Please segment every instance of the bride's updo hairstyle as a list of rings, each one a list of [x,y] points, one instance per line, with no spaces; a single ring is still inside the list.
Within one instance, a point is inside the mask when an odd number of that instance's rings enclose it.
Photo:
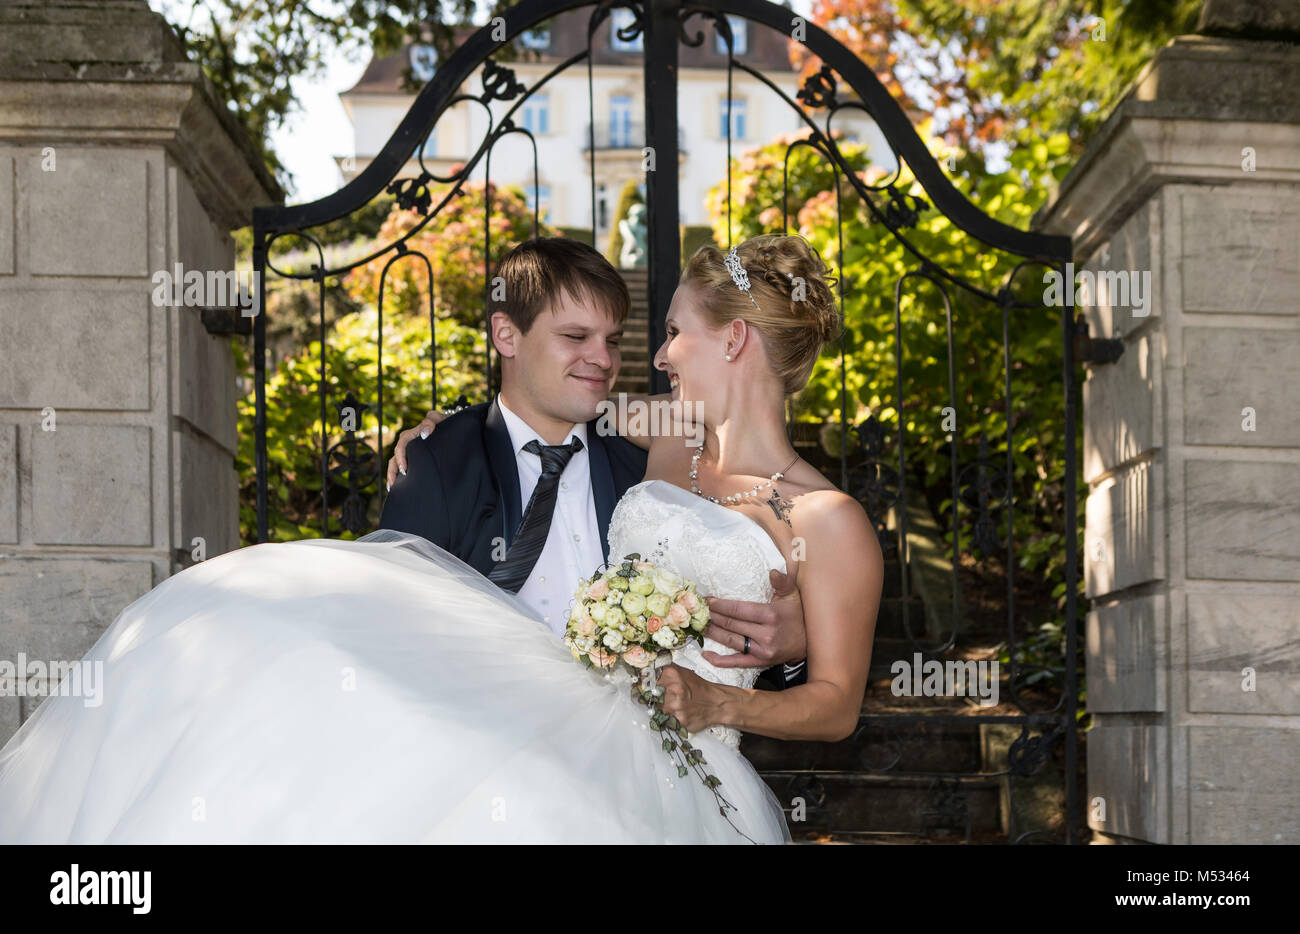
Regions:
[[[687,262],[680,283],[693,285],[704,298],[702,312],[711,329],[720,329],[739,318],[760,333],[773,371],[781,379],[786,394],[797,392],[805,386],[824,343],[839,337],[841,322],[831,287],[835,282],[819,253],[800,236],[760,235],[736,245],[737,255],[747,274],[753,299],[737,286],[725,264],[725,254],[712,244],[701,247]]]

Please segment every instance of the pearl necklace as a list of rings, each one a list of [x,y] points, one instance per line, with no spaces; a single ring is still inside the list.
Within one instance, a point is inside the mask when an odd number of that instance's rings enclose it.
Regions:
[[[749,498],[756,497],[760,492],[773,485],[784,477],[784,471],[788,470],[798,461],[799,457],[797,453],[794,459],[782,470],[772,475],[766,483],[756,484],[753,488],[727,497],[719,498],[704,493],[697,484],[698,463],[703,451],[703,444],[700,444],[692,458],[689,474],[692,492],[716,504],[725,505],[732,503],[739,503]]]

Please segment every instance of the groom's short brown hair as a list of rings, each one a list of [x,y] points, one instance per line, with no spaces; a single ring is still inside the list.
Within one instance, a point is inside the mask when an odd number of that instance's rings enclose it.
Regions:
[[[586,297],[603,308],[616,323],[622,324],[631,310],[629,293],[623,278],[604,256],[588,244],[564,237],[530,239],[519,244],[502,259],[494,273],[503,279],[504,301],[489,302],[489,312],[502,311],[522,333],[527,333],[540,313],[559,300],[564,291],[579,302]],[[489,296],[495,294],[490,285]]]

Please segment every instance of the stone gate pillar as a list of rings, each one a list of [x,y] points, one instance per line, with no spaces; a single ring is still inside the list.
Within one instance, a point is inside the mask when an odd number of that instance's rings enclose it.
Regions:
[[[161,270],[234,271],[230,230],[250,223],[252,207],[283,197],[243,133],[162,18],[140,0],[0,4],[0,662],[76,660],[121,610],[189,560],[193,541],[202,537],[208,558],[237,546],[236,385],[229,337],[208,332],[201,308],[156,305],[154,274]],[[11,683],[0,695],[0,744],[32,711],[48,686],[36,682],[20,697]]]
[[[1096,724],[1087,741],[1089,823],[1105,842],[1202,843],[1300,843],[1300,102],[1300,5],[1292,0],[1208,0],[1196,35],[1181,37],[1159,51],[1037,220],[1040,228],[1073,236],[1078,267],[1099,280],[1082,306],[1092,337],[1123,339],[1123,355],[1115,364],[1091,366],[1083,391],[1084,443],[1081,467],[1086,481],[1087,699]]]

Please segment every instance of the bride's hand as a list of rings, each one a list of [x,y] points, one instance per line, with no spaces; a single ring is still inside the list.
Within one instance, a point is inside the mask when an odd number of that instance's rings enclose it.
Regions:
[[[688,732],[695,733],[719,723],[720,705],[723,700],[719,686],[700,677],[692,671],[675,665],[668,665],[657,672],[657,684],[664,689],[662,701],[664,711],[675,717]]]
[[[387,486],[390,491],[399,474],[405,477],[407,464],[405,454],[406,446],[417,437],[423,438],[428,436],[447,415],[432,409],[417,426],[400,432],[395,447],[393,457],[389,460],[387,470]]]

